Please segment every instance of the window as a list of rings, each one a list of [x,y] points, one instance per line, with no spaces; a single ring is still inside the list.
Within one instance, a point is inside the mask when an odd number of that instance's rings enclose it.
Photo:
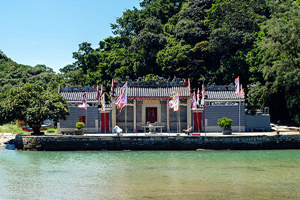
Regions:
[[[80,116],[79,118],[79,122],[85,122],[83,123],[87,122],[85,120],[85,116]]]

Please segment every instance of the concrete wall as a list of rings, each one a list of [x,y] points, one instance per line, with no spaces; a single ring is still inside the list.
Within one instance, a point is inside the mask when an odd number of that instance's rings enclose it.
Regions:
[[[88,107],[86,112],[84,109],[83,109],[76,107],[69,107],[70,111],[70,115],[68,116],[66,120],[60,120],[59,123],[59,128],[58,132],[70,132],[74,131],[76,127],[76,123],[79,122],[79,117],[82,116],[86,116],[86,123],[87,121],[86,127],[88,128],[84,128],[89,132],[96,132],[95,128],[96,126],[96,120],[98,120],[98,127],[100,127],[100,125],[99,123],[101,119],[100,120],[99,112],[97,107]]]
[[[205,126],[201,126],[206,129],[207,132],[220,132],[222,131],[220,127],[218,127],[218,119],[224,117],[225,117],[229,118],[233,120],[232,127],[233,132],[238,132],[239,130],[239,106],[205,106]],[[241,132],[245,132],[245,109],[244,105],[240,105],[240,120]],[[203,120],[203,115],[202,118]]]
[[[270,131],[270,115],[246,115],[246,130],[247,132],[254,131]]]
[[[185,150],[208,149],[239,149],[243,150],[250,149],[300,149],[300,134],[295,135],[289,135],[281,136],[283,135],[267,136],[228,136],[218,137],[206,136],[208,137],[200,136],[173,136],[169,137],[165,136],[144,136],[140,137],[136,136],[62,136],[39,136],[17,135],[15,141],[15,145],[17,149],[30,150],[42,150],[54,151],[61,150]]]

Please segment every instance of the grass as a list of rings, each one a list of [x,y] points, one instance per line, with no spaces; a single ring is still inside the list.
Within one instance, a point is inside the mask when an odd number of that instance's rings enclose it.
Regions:
[[[16,124],[18,123],[9,123],[11,124],[6,124],[2,126],[0,126],[0,133],[4,133],[21,134],[31,134],[31,132],[23,131],[21,127]],[[57,132],[57,128],[48,128],[45,133],[48,134],[56,134]],[[53,131],[55,132],[48,133],[46,132],[49,131]]]

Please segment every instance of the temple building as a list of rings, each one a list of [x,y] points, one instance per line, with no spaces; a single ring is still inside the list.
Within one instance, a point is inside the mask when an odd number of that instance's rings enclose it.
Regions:
[[[59,93],[66,98],[70,109],[70,116],[65,120],[61,120],[58,124],[58,132],[66,133],[75,131],[75,123],[81,121],[86,123],[85,133],[111,133],[114,126],[119,126],[123,131],[123,133],[130,133],[143,132],[145,127],[150,124],[154,124],[161,127],[162,132],[175,132],[180,133],[188,127],[192,127],[192,132],[221,132],[221,128],[218,125],[218,119],[224,117],[229,118],[233,120],[232,128],[233,132],[240,132],[249,131],[257,127],[269,131],[270,115],[254,117],[246,115],[245,110],[245,97],[240,93],[235,93],[235,86],[232,84],[224,86],[210,85],[205,87],[204,103],[200,104],[199,100],[203,97],[198,93],[197,106],[192,108],[193,100],[191,103],[192,91],[189,80],[178,78],[171,80],[160,77],[154,80],[151,75],[147,81],[143,78],[139,78],[133,81],[129,79],[126,80],[118,79],[118,81],[112,80],[111,91],[110,90],[111,102],[106,102],[104,110],[96,96],[100,90],[95,87],[68,87],[59,89]],[[118,109],[116,105],[112,103],[124,92],[124,83],[127,83],[126,91],[127,105]],[[180,103],[177,111],[169,107],[170,98],[174,93],[178,94]],[[84,92],[86,93],[87,109],[85,110],[77,107],[81,103]]]
[[[144,81],[140,78],[135,81],[127,80],[127,106],[121,110],[116,108],[116,104],[112,106],[112,127],[117,125],[127,132],[133,132],[142,131],[144,126],[150,123],[155,123],[158,125],[163,126],[162,128],[163,132],[182,132],[182,129],[192,125],[192,119],[190,97],[190,84],[188,80],[178,78],[172,81],[166,79],[160,78],[156,81],[152,80],[150,76],[150,81]],[[122,94],[122,86],[126,83],[120,79],[116,83],[113,79],[112,83],[111,94],[112,102],[114,102],[116,98]],[[178,92],[180,103],[179,111],[175,112],[171,109],[168,106],[171,94]]]

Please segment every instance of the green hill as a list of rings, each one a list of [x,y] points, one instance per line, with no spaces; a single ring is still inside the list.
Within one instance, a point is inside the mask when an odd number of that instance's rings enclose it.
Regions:
[[[8,91],[13,87],[22,85],[26,83],[33,83],[41,85],[44,89],[53,90],[57,89],[59,82],[62,82],[64,76],[55,73],[52,69],[43,65],[37,65],[33,67],[26,65],[19,64],[15,62],[9,58],[0,50],[0,97],[5,98]]]

